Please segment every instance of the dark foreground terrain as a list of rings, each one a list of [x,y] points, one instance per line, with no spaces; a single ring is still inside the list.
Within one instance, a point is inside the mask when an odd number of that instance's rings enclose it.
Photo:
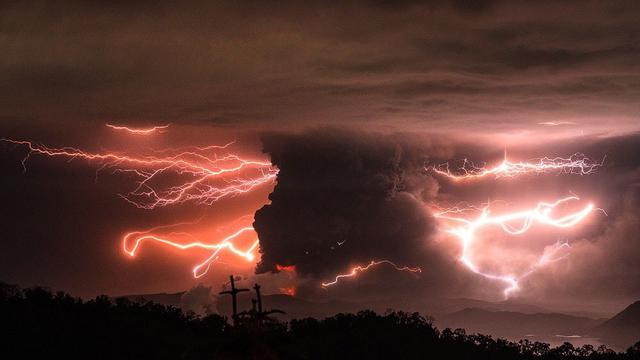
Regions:
[[[42,288],[21,289],[3,284],[0,290],[0,320],[4,334],[0,339],[0,358],[37,358],[136,359],[401,359],[640,359],[640,341],[624,352],[617,353],[603,346],[596,349],[588,345],[576,349],[569,343],[553,348],[544,343],[523,341],[517,343],[482,335],[468,335],[462,330],[436,329],[430,321],[416,313],[392,312],[380,315],[370,311],[362,311],[355,314],[340,314],[321,320],[310,318],[283,323],[266,319],[256,322],[248,321],[242,326],[232,327],[223,316],[213,315],[199,318],[184,314],[178,309],[153,303],[142,304],[123,299],[112,301],[105,296],[84,302],[63,292],[54,293]]]

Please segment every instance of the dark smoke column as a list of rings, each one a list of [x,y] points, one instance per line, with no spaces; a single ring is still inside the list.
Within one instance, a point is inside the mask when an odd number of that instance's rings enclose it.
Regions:
[[[256,212],[254,226],[259,236],[262,259],[257,268],[258,274],[275,270],[275,265],[295,265],[298,274],[318,279],[325,278],[358,263],[367,263],[373,259],[387,259],[403,265],[422,265],[429,261],[426,245],[433,231],[433,219],[424,208],[423,199],[436,191],[432,181],[422,170],[426,152],[418,142],[401,136],[388,136],[356,133],[327,129],[323,129],[299,135],[268,135],[263,137],[264,151],[270,155],[273,163],[280,169],[275,190],[270,197],[271,203]]]

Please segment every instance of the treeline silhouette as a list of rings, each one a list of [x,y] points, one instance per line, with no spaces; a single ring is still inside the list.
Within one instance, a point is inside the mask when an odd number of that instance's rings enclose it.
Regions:
[[[603,346],[598,348],[587,345],[577,348],[568,343],[552,348],[548,344],[524,340],[517,343],[484,335],[466,334],[464,330],[436,329],[430,321],[417,313],[391,312],[381,315],[368,310],[354,314],[340,314],[321,320],[309,318],[282,323],[272,322],[260,327],[248,326],[232,327],[224,316],[214,315],[199,317],[184,313],[179,309],[152,303],[139,304],[125,299],[112,300],[104,295],[86,302],[62,292],[53,293],[43,288],[20,288],[0,283],[0,320],[3,330],[0,359],[25,358],[144,359],[431,359],[640,359],[640,341],[623,353],[617,353]]]

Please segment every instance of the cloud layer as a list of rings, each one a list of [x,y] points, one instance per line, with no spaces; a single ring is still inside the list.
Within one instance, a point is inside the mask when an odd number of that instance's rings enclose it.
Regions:
[[[467,1],[429,1],[425,2],[349,1],[329,5],[324,2],[280,2],[271,5],[258,2],[186,2],[180,6],[146,2],[105,4],[69,1],[40,3],[6,2],[1,8],[0,72],[5,80],[0,84],[0,118],[14,126],[60,121],[187,122],[226,126],[245,124],[270,128],[293,123],[298,127],[320,123],[365,123],[375,127],[503,132],[562,129],[573,132],[607,130],[602,121],[617,125],[618,132],[638,127],[635,118],[640,98],[639,6],[636,1],[602,2],[563,1],[559,2],[494,1],[478,3]],[[540,123],[560,123],[560,127]]]

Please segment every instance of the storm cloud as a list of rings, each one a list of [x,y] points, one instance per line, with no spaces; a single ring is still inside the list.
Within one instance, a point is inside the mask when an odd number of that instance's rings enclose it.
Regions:
[[[549,267],[527,280],[526,286],[530,287],[529,297],[543,296],[549,300],[571,299],[577,296],[590,299],[595,302],[610,299],[620,299],[627,301],[640,297],[640,235],[640,159],[634,155],[640,153],[640,133],[617,137],[584,139],[582,147],[588,151],[597,151],[608,156],[603,167],[597,174],[579,179],[580,188],[575,182],[569,186],[584,194],[591,196],[602,210],[595,220],[597,224],[572,243],[571,255],[564,261]],[[581,142],[576,141],[566,146],[573,148]]]
[[[280,1],[275,3],[248,1],[229,2],[187,1],[176,7],[167,2],[103,3],[70,1],[8,2],[0,7],[1,52],[0,69],[4,80],[0,85],[0,119],[11,128],[66,121],[89,122],[118,121],[132,123],[163,122],[271,128],[347,123],[366,124],[371,127],[504,132],[524,130],[548,131],[538,123],[562,120],[583,131],[606,130],[603,122],[617,124],[618,131],[636,129],[640,89],[639,7],[636,1],[560,1],[556,2],[496,1],[345,1],[337,3]]]

